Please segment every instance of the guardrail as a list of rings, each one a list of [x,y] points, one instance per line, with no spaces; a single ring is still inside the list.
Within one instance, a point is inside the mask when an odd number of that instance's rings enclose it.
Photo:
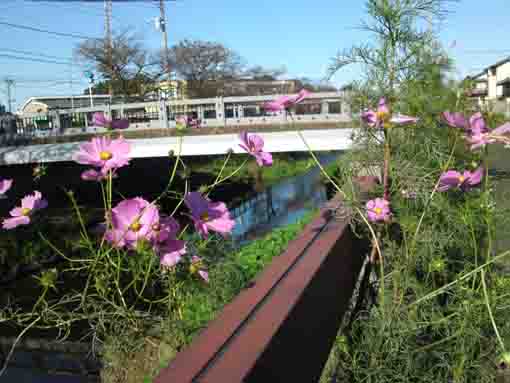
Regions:
[[[272,262],[252,285],[236,297],[206,329],[161,372],[154,382],[159,383],[179,382],[222,383],[300,382],[307,383],[318,381],[354,291],[367,249],[366,243],[357,239],[350,230],[348,214],[339,215],[335,214],[342,205],[341,199],[336,196],[304,230],[298,238],[289,244],[287,250]]]

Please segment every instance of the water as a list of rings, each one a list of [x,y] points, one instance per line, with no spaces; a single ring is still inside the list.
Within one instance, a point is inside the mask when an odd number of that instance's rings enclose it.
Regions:
[[[326,187],[321,181],[321,173],[319,167],[315,166],[310,170],[302,175],[289,178],[272,187],[267,188],[256,196],[242,204],[232,212],[236,222],[232,235],[234,240],[242,244],[248,241],[262,236],[275,228],[285,226],[296,222],[312,209],[317,208],[327,201]],[[319,155],[319,161],[323,164],[327,164],[333,161],[339,156],[338,152]]]

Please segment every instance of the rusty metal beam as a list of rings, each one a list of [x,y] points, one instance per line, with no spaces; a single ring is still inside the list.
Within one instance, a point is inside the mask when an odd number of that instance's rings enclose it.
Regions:
[[[188,348],[182,351],[156,379],[154,383],[186,383],[190,382],[211,383],[225,383],[316,382],[319,378],[355,287],[366,249],[363,244],[354,237],[350,229],[347,218],[334,217],[329,206],[323,209],[319,215],[306,227],[298,238],[290,243],[286,251],[272,262],[250,288],[240,293],[196,339]],[[342,202],[337,198],[331,202],[337,206]]]

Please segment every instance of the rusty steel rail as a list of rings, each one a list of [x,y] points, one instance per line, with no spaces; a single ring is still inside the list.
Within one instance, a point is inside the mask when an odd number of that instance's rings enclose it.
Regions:
[[[192,343],[189,347],[180,352],[167,368],[161,371],[154,383],[230,383],[317,382],[323,369],[356,285],[366,250],[365,243],[356,239],[350,229],[348,217],[339,217],[332,213],[332,207],[341,205],[340,199],[336,196],[303,231],[298,238],[289,243],[287,250],[268,265],[252,286],[240,293],[230,304],[226,305],[220,314]]]

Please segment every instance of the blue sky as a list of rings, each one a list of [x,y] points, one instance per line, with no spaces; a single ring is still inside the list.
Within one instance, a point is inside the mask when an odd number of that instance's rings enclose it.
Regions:
[[[339,50],[367,40],[370,36],[356,27],[364,16],[364,0],[215,0],[178,0],[167,4],[168,32],[171,43],[186,38],[218,41],[239,52],[248,64],[270,67],[287,66],[289,77],[304,76],[316,79],[323,77],[331,57]],[[17,80],[14,92],[17,106],[30,96],[45,95],[80,94],[87,85],[80,67],[15,60],[1,55],[25,56],[11,50],[22,50],[70,59],[74,47],[80,39],[60,37],[0,25],[0,80],[8,76]],[[449,51],[458,66],[457,77],[473,73],[510,54],[508,11],[508,0],[489,0],[482,3],[478,0],[463,0],[451,8],[453,12],[444,24],[436,26],[446,47],[456,40],[456,46]],[[0,0],[0,21],[26,25],[54,31],[101,37],[103,31],[103,3],[67,1],[53,2],[18,0]],[[160,46],[161,34],[155,30],[153,20],[158,14],[156,3],[149,1],[122,3],[113,4],[113,29],[131,27],[142,35],[148,46],[156,49]],[[333,78],[334,82],[339,85],[359,77],[359,68],[345,68]],[[6,103],[6,95],[0,91],[0,103]],[[0,82],[0,90],[5,90],[4,84]]]

